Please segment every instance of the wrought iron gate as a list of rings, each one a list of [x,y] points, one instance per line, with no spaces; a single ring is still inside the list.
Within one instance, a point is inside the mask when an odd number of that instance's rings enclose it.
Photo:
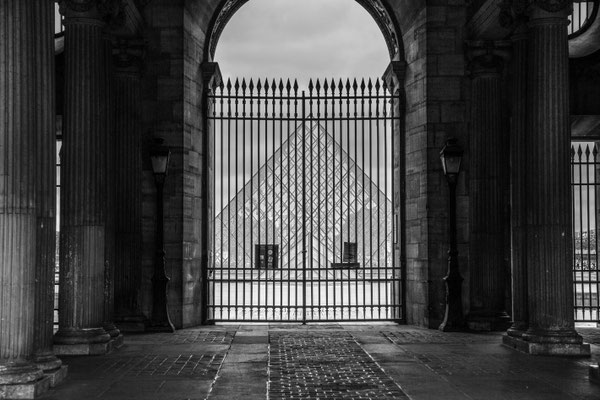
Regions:
[[[238,80],[210,88],[208,98],[208,117],[214,157],[212,169],[214,233],[208,275],[208,319],[214,321],[322,321],[401,320],[402,281],[394,250],[398,220],[394,217],[392,151],[394,147],[394,124],[401,117],[395,108],[399,100],[391,83],[378,80],[363,81],[311,81],[307,91],[300,91],[297,82]]]
[[[574,256],[573,263],[575,322],[600,322],[600,313],[599,292],[600,287],[598,257],[598,252],[600,245],[598,241],[598,227],[600,208],[600,167],[599,142],[574,142],[571,147],[573,208],[573,240]]]

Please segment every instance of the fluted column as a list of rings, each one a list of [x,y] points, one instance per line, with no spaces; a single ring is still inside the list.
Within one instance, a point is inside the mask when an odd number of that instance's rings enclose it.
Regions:
[[[36,0],[34,9],[35,31],[34,54],[35,60],[33,64],[35,72],[32,80],[35,84],[35,127],[38,147],[37,164],[37,203],[36,279],[34,349],[35,361],[51,379],[52,386],[63,380],[66,374],[66,368],[53,352],[54,286],[54,277],[56,261],[56,176],[55,171],[56,163],[55,100],[54,37],[54,4],[46,0]]]
[[[508,137],[505,127],[505,113],[502,108],[502,78],[501,73],[509,53],[509,42],[470,42],[469,53],[472,81],[471,91],[470,174],[471,208],[470,227],[470,310],[467,319],[470,328],[476,330],[504,330],[508,328],[510,319],[505,310],[505,288],[506,267],[504,261],[505,203],[504,199],[508,168],[507,141]]]
[[[36,256],[36,245],[38,209],[39,203],[37,199],[39,182],[37,178],[38,154],[36,108],[31,106],[37,102],[35,78],[38,73],[46,75],[44,68],[50,68],[49,63],[44,67],[34,68],[36,43],[44,40],[42,31],[36,28],[35,11],[38,2],[15,0],[0,1],[0,26],[7,27],[0,32],[0,89],[0,158],[0,398],[33,398],[37,392],[48,388],[49,379],[43,379],[42,370],[32,362],[34,354],[34,343]],[[52,106],[44,102],[49,98],[39,99],[43,109]],[[37,387],[43,380],[45,387]]]
[[[141,123],[141,61],[142,49],[140,43],[133,41],[120,41],[115,52],[114,60],[115,66],[115,77],[114,86],[116,106],[115,127],[115,151],[113,160],[116,171],[114,184],[116,208],[115,230],[116,234],[115,281],[115,302],[116,322],[120,329],[126,331],[144,331],[146,319],[141,313],[139,301],[139,292],[141,284],[141,192],[142,170],[141,143],[142,138]]]
[[[571,2],[539,1],[529,8],[528,87],[528,132],[526,140],[527,156],[526,170],[527,222],[527,251],[529,328],[520,339],[515,340],[516,348],[535,354],[564,355],[577,355],[590,354],[589,345],[582,344],[582,339],[574,329],[572,263],[572,204],[570,182],[570,140],[568,52],[567,25]]]
[[[120,345],[122,341],[122,336],[114,323],[115,266],[116,260],[115,248],[116,244],[115,231],[117,203],[115,201],[116,189],[115,185],[116,175],[116,168],[114,160],[116,147],[115,116],[116,111],[115,96],[113,84],[114,74],[112,55],[113,48],[111,35],[105,33],[103,37],[104,57],[104,91],[106,127],[106,180],[105,184],[107,200],[106,206],[105,257],[104,286],[104,320],[103,327],[113,339],[118,339]]]
[[[61,3],[61,11],[65,17],[65,98],[63,122],[63,139],[61,163],[60,274],[59,316],[59,330],[55,336],[55,348],[58,354],[94,354],[108,352],[110,336],[103,328],[105,320],[105,273],[107,241],[107,147],[108,143],[106,81],[106,53],[103,35],[104,21],[107,2],[98,0],[79,1],[66,0]]]
[[[510,141],[511,215],[511,267],[513,310],[513,323],[507,335],[519,337],[528,329],[527,269],[526,258],[527,250],[526,219],[527,215],[526,202],[526,181],[525,177],[528,149],[526,144],[527,128],[527,59],[528,55],[527,28],[525,24],[521,24],[512,36],[512,46],[510,98],[511,110]]]

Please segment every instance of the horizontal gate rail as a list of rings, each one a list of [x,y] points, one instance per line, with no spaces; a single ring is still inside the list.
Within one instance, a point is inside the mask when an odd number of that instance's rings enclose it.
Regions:
[[[574,252],[573,267],[575,322],[600,322],[600,308],[598,297],[600,287],[598,259],[598,251],[599,247],[597,229],[600,202],[598,198],[600,194],[600,160],[598,156],[598,143],[590,142],[573,142],[571,150],[573,208],[573,246]]]
[[[402,320],[402,275],[394,253],[393,233],[394,187],[392,161],[394,126],[402,118],[394,107],[401,102],[392,84],[381,80],[310,81],[307,90],[301,91],[297,82],[237,79],[209,88],[208,125],[212,138],[214,161],[212,167],[214,235],[208,274],[209,303],[207,309],[210,321],[286,321],[290,322],[337,321]]]

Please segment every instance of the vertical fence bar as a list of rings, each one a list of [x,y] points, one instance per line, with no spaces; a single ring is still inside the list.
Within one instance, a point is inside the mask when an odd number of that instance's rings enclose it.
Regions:
[[[281,249],[281,239],[277,238],[275,229],[277,225],[277,203],[276,199],[277,193],[277,184],[276,180],[277,174],[277,169],[275,157],[277,150],[276,139],[275,135],[277,130],[276,125],[276,117],[277,112],[275,104],[277,93],[277,84],[274,78],[271,85],[271,105],[272,107],[271,112],[273,136],[273,154],[271,157],[273,161],[271,169],[271,174],[273,181],[271,185],[271,189],[273,192],[273,209],[271,210],[273,229],[273,251],[275,251],[275,246],[279,245],[278,249]],[[273,315],[272,320],[275,320],[277,316],[277,312],[281,313],[281,308],[277,308],[277,301],[275,292],[277,285],[277,276],[281,277],[275,266],[279,267],[274,253],[273,255],[273,267],[271,283],[273,300]],[[281,209],[281,204],[279,204],[279,208]],[[278,253],[276,257],[280,257]]]
[[[227,319],[230,319],[231,307],[231,292],[230,288],[231,280],[231,244],[232,238],[231,231],[231,199],[232,201],[231,192],[231,167],[232,157],[231,150],[232,152],[231,127],[231,82],[229,79],[226,86],[227,92],[227,137],[227,198],[225,202],[227,209],[227,246],[228,250],[227,255],[228,262],[227,267]]]
[[[322,270],[327,265],[323,263],[322,250],[322,235],[321,218],[322,210],[321,197],[322,167],[321,144],[321,101],[321,85],[318,78],[316,83],[317,111],[316,121],[319,127],[317,142],[317,208],[317,230],[318,234],[317,241],[317,251],[318,257],[317,266],[318,270],[317,275],[318,298],[317,319],[321,321],[322,311]]]
[[[573,144],[571,147],[571,172],[572,202],[573,206],[572,213],[572,226],[573,236],[572,240],[573,246],[573,270],[574,284],[573,299],[575,307],[576,320],[579,320],[579,303],[577,299],[578,288],[577,267],[577,242],[576,219],[576,198],[575,194],[577,189],[576,190],[575,171],[575,152]]]
[[[358,84],[355,78],[353,85],[354,103],[354,180],[354,223],[354,237],[356,245],[356,253],[354,262],[358,264],[358,195],[358,117]],[[353,310],[356,319],[360,319],[358,311],[358,289],[359,285],[358,282],[360,267],[355,267],[354,280],[354,285],[355,289],[354,294],[354,299]]]
[[[586,214],[587,216],[586,221],[587,243],[587,253],[586,257],[587,267],[587,279],[588,283],[587,287],[589,295],[589,317],[591,320],[592,312],[592,300],[591,277],[591,254],[590,250],[591,240],[590,217],[590,192],[591,190],[589,170],[590,168],[590,155],[589,144],[586,144],[586,148],[585,152],[586,160],[585,166],[586,176]]]
[[[377,181],[377,256],[377,276],[378,305],[377,307],[379,320],[381,317],[381,243],[381,200],[380,196],[381,192],[381,176],[380,171],[381,169],[380,158],[380,104],[381,100],[380,95],[380,82],[377,78],[376,85],[376,91],[377,95],[376,104],[376,159]]]
[[[238,120],[239,112],[239,83],[237,79],[234,85],[235,111],[234,115],[235,119],[234,121],[235,131],[235,188],[234,192],[235,200],[235,235],[236,239],[235,246],[235,255],[234,278],[234,282],[233,280],[235,294],[234,295],[234,310],[235,320],[239,319],[238,298],[238,280],[240,264],[239,259],[239,224],[239,208],[238,204],[239,198],[238,194],[239,156],[239,118]]]
[[[399,319],[396,289],[397,282],[396,277],[397,272],[395,263],[396,257],[395,253],[396,247],[396,241],[395,239],[399,229],[396,211],[396,199],[394,187],[396,176],[394,163],[395,135],[395,130],[394,109],[396,105],[393,87],[393,79],[392,82],[392,88],[388,87],[388,83],[385,79],[383,82],[383,89],[385,93],[389,93],[389,99],[390,110],[388,114],[389,116],[389,120],[385,122],[390,124],[390,139],[391,143],[390,150],[391,185],[390,189],[391,197],[391,206],[390,215],[392,219],[391,224],[390,247],[391,245],[391,296],[389,300],[392,305],[392,319],[396,320]]]
[[[398,293],[400,290],[400,286],[395,274],[402,276],[396,269],[396,240],[401,240],[399,232],[400,228],[399,224],[404,222],[396,212],[396,197],[394,187],[397,177],[394,163],[394,159],[396,132],[396,121],[395,117],[396,105],[400,105],[400,97],[395,96],[396,90],[393,78],[390,83],[390,96],[391,100],[390,119],[391,150],[390,161],[392,180],[391,190],[392,194],[392,208],[391,212],[392,220],[392,251],[391,255],[392,259],[392,296],[393,312],[392,317],[397,320],[405,316],[399,314],[400,307],[398,303],[402,296]],[[405,151],[402,147],[399,151]]]
[[[219,294],[220,318],[223,318],[224,309],[223,308],[223,279],[224,259],[223,255],[224,243],[223,241],[225,225],[223,220],[224,216],[224,182],[223,184],[224,176],[224,159],[225,161],[224,152],[224,118],[224,82],[219,86],[220,92],[220,114],[221,118],[220,122],[221,142],[221,192],[221,247],[220,257],[219,280],[219,288],[220,286]]]
[[[307,315],[306,310],[306,286],[307,282],[306,275],[307,262],[306,264],[307,243],[306,238],[307,234],[306,227],[307,229],[306,212],[306,160],[307,158],[306,149],[306,96],[305,91],[302,91],[302,105],[301,109],[302,115],[302,140],[301,138],[302,146],[302,167],[301,171],[302,175],[302,251],[302,311],[302,320],[303,324],[306,324],[306,319]]]
[[[365,91],[366,87],[364,78],[361,82],[361,145],[362,159],[361,166],[362,188],[361,187],[362,198],[361,207],[362,211],[361,215],[362,225],[361,223],[362,238],[361,242],[362,250],[362,262],[361,266],[362,272],[362,304],[363,318],[366,319],[367,312],[366,301],[366,290],[367,286],[366,281],[366,245],[365,232],[366,228],[365,223],[366,206],[365,201],[365,195],[366,191],[365,182],[366,173],[365,148],[365,120],[366,116],[365,111]]]
[[[250,137],[250,193],[250,233],[250,298],[250,321],[254,321],[254,308],[255,304],[254,297],[254,277],[257,267],[255,260],[254,227],[254,171],[254,150],[259,147],[255,144],[254,135],[254,86],[253,81],[251,78],[248,84],[249,107]],[[260,185],[257,189],[258,193],[260,190]]]
[[[241,89],[242,87],[242,137],[243,155],[242,159],[243,171],[243,199],[243,234],[242,232],[243,240],[243,247],[242,294],[242,320],[246,320],[246,287],[247,273],[250,266],[250,272],[251,270],[252,261],[250,257],[249,264],[246,264],[247,251],[246,246],[247,239],[246,232],[247,219],[246,202],[246,167],[247,161],[246,157],[247,153],[246,132],[246,85],[245,80],[242,80]],[[252,175],[250,175],[250,180],[252,180]],[[251,248],[251,239],[249,244]],[[253,145],[250,142],[250,147]]]
[[[215,293],[216,289],[215,284],[217,273],[217,240],[216,236],[213,240],[212,273],[212,280],[210,281],[208,286],[210,291],[208,296],[212,297],[208,315],[214,319],[216,319],[215,300]],[[214,83],[209,93],[212,95],[212,115],[213,119],[212,123],[213,145],[213,154],[217,155],[217,119],[216,121],[217,113],[217,87]],[[213,187],[213,217],[216,222],[217,215],[217,181],[216,177],[217,171],[217,163],[216,156],[212,158],[214,176],[212,181]]]
[[[374,309],[373,305],[374,301],[373,286],[373,273],[374,269],[373,264],[373,206],[373,182],[374,178],[373,173],[373,151],[372,147],[373,143],[373,121],[370,117],[369,122],[369,178],[369,208],[370,212],[369,219],[370,226],[369,233],[369,264],[370,272],[369,276],[370,282],[370,296],[371,314],[370,312],[371,319],[374,318]],[[369,83],[369,116],[372,117],[372,91],[371,80]],[[378,117],[376,113],[374,117]]]
[[[389,196],[388,187],[388,171],[387,154],[389,150],[387,132],[388,134],[387,125],[388,122],[387,117],[387,91],[383,87],[382,113],[383,111],[383,140],[384,148],[383,152],[384,156],[384,161],[383,165],[384,169],[384,224],[384,284],[385,300],[384,304],[389,305],[390,301],[388,288],[389,284],[389,255],[388,251],[389,241],[391,238],[388,232],[388,200]],[[385,306],[385,318],[388,319],[390,310],[389,306]]]
[[[592,166],[594,173],[594,180],[592,188],[594,191],[594,207],[593,211],[594,217],[594,261],[593,268],[595,277],[594,281],[594,285],[596,292],[596,300],[594,303],[595,311],[591,319],[600,320],[599,310],[600,311],[599,297],[598,276],[598,241],[598,151],[597,142],[596,142],[592,151],[593,162]]]
[[[283,82],[280,78],[278,90],[279,104],[279,117],[280,153],[279,168],[280,174],[279,185],[280,183],[279,199],[280,209],[279,213],[280,221],[280,243],[279,266],[280,272],[279,279],[280,295],[279,293],[280,303],[280,311],[279,320],[282,321],[283,319],[284,304],[283,299],[283,282],[284,272],[283,255],[285,250],[283,245],[284,237],[284,210],[285,208],[283,200],[283,189],[284,191],[283,182],[283,171],[284,167],[283,160],[284,145],[283,126]]]
[[[257,102],[256,106],[257,112],[256,118],[257,140],[257,144],[258,152],[257,157],[258,197],[257,195],[258,203],[257,207],[258,213],[257,221],[258,235],[258,239],[257,243],[259,247],[258,253],[259,257],[259,268],[257,268],[257,320],[261,320],[261,308],[262,304],[261,291],[261,276],[263,273],[263,267],[266,263],[260,262],[260,254],[264,254],[267,252],[261,249],[264,244],[262,240],[262,231],[261,227],[262,215],[262,192],[263,182],[261,178],[261,153],[262,149],[261,140],[261,93],[262,85],[260,79],[257,79],[256,88],[256,98]]]
[[[310,287],[310,319],[314,320],[314,296],[313,261],[314,233],[314,209],[313,205],[314,191],[314,186],[312,170],[313,168],[314,131],[316,127],[313,114],[313,95],[314,87],[312,79],[309,82],[309,94],[308,98],[309,104],[308,116],[305,115],[305,119],[310,123],[309,129],[310,135],[310,142],[309,151],[310,157],[305,153],[304,165],[305,177],[304,193],[305,205],[305,210],[309,207],[310,219],[310,225],[308,242],[308,246],[305,250],[305,258],[309,257],[306,264],[310,271],[304,271],[308,278],[306,280]],[[306,195],[307,187],[305,182],[309,182],[310,191],[308,193],[309,196]],[[306,178],[307,168],[310,173],[308,181]],[[309,159],[308,165],[305,165]],[[306,150],[306,142],[304,147]],[[309,200],[309,204],[305,203]],[[306,319],[308,319],[308,313]]]
[[[328,92],[329,86],[327,79],[324,79],[324,113],[325,137],[324,149],[325,155],[324,159],[325,177],[324,183],[325,187],[325,196],[324,200],[325,206],[325,213],[324,217],[325,221],[325,261],[323,266],[325,273],[325,319],[328,319],[329,313],[329,270],[330,266],[329,257],[329,184],[329,134],[328,130],[329,116]],[[333,87],[332,89],[332,95],[333,93]]]
[[[583,179],[582,168],[582,153],[581,144],[578,147],[578,165],[579,191],[579,218],[580,240],[580,256],[582,269],[581,273],[582,305],[583,313],[585,318],[586,308],[585,293],[583,279],[584,258],[583,255],[583,193],[582,195],[583,190],[582,177]]]

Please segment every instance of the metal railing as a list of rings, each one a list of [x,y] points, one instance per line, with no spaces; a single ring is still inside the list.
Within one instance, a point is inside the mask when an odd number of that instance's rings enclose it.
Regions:
[[[600,306],[598,296],[600,287],[598,257],[600,244],[597,233],[600,210],[600,167],[599,142],[574,142],[571,149],[572,169],[573,217],[573,245],[574,251],[573,268],[574,292],[575,322],[600,322]]]
[[[569,18],[570,23],[568,27],[568,33],[570,38],[574,38],[587,30],[597,17],[598,9],[598,0],[593,1],[573,1],[573,10]]]
[[[402,320],[401,273],[393,261],[393,182],[392,175],[393,123],[400,117],[389,104],[397,99],[386,83],[381,81],[311,82],[307,91],[300,91],[297,82],[237,80],[211,89],[209,96],[209,129],[213,139],[214,239],[208,282],[209,290],[208,319],[215,321],[323,321]]]

